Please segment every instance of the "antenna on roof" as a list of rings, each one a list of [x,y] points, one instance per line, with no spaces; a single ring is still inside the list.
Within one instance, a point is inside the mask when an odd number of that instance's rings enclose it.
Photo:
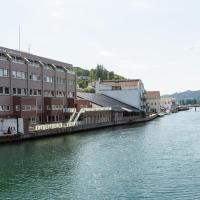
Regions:
[[[19,23],[19,50],[20,52],[21,40],[21,28]]]
[[[29,54],[31,51],[31,44],[29,42],[28,49]]]

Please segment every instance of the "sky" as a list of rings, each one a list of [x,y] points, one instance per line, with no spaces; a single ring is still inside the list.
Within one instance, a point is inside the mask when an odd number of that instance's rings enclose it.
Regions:
[[[144,85],[147,90],[160,90],[162,94],[169,94],[189,90],[200,90],[200,84],[200,1],[198,0],[27,0],[0,0],[0,15],[1,19],[0,46],[14,49],[18,49],[18,37],[19,23],[21,28],[21,50],[26,51],[30,48],[31,53],[42,56],[62,61],[88,69],[95,68],[97,64],[102,64],[107,69],[131,79],[139,78],[143,81]]]

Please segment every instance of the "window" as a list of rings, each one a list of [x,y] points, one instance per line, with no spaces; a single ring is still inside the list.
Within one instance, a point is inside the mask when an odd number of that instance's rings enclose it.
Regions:
[[[34,106],[28,105],[22,105],[22,111],[31,111],[32,109],[33,107],[34,109]]]
[[[13,95],[22,95],[26,96],[27,94],[27,89],[21,88],[13,88]]]
[[[12,71],[12,77],[18,79],[26,79],[27,77],[27,73],[25,72],[16,71]]]
[[[41,96],[42,94],[41,90],[34,89],[30,89],[30,96]]]
[[[10,111],[10,106],[7,106],[4,105],[0,106],[0,112]]]
[[[50,70],[54,70],[54,69],[51,65],[44,63],[44,69]]]
[[[22,106],[22,111],[25,111],[26,109],[26,108],[23,104]]]
[[[28,59],[31,65],[31,66],[36,67],[40,67],[40,63],[38,61],[34,61],[30,59]]]
[[[37,121],[37,117],[34,116],[33,118],[32,116],[30,120],[32,124],[35,124]]]
[[[65,79],[60,77],[57,77],[56,79],[56,83],[59,84],[64,84],[65,83]]]
[[[4,69],[3,72],[3,76],[8,77],[9,75],[9,71],[6,69]]]
[[[56,71],[65,72],[64,68],[60,66],[56,66]]]
[[[6,95],[10,94],[10,88],[6,87],[5,88],[5,94],[8,94]]]
[[[42,105],[37,105],[37,110],[42,110]]]
[[[64,92],[60,91],[57,91],[56,93],[58,97],[64,97]]]
[[[5,111],[10,111],[10,106],[5,106]]]
[[[27,95],[27,89],[22,89],[21,92],[22,90],[22,95]]]
[[[36,96],[37,94],[37,90],[33,90],[33,95]]]
[[[24,62],[23,58],[18,56],[12,56],[14,55],[10,56],[13,58],[13,62],[20,63],[24,63]]]
[[[36,74],[31,74],[30,77],[31,80],[36,81],[40,81],[41,80],[41,76]]]
[[[3,94],[3,87],[0,87],[0,94]]]
[[[34,111],[38,110],[37,109],[36,105],[32,105],[31,109]]]
[[[9,75],[9,70],[7,69],[0,69],[0,76],[3,77],[8,77]]]
[[[56,95],[55,94],[54,91],[50,91],[52,92],[50,93],[52,97]]]
[[[13,95],[16,95],[17,93],[17,89],[15,88],[13,88]]]
[[[48,76],[44,76],[43,80],[45,81],[43,82],[54,83],[54,77]]]
[[[17,77],[16,72],[17,71],[12,71],[12,77],[15,78]]]
[[[20,105],[16,105],[15,107],[16,111],[20,111]]]
[[[56,116],[55,121],[59,122],[57,121],[59,121],[59,116]]]
[[[51,116],[48,116],[47,118],[47,122],[51,122]]]
[[[21,88],[17,88],[17,94],[20,95],[21,95]]]
[[[38,118],[39,122],[42,122],[42,116],[39,116],[39,120]]]
[[[49,91],[45,90],[44,92],[44,96],[50,97],[54,97],[55,94],[54,91]]]

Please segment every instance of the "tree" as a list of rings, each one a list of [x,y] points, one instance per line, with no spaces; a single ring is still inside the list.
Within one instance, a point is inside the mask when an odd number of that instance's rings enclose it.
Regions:
[[[109,80],[113,80],[114,79],[114,75],[115,75],[113,71],[109,71],[111,72],[108,72],[108,78]]]

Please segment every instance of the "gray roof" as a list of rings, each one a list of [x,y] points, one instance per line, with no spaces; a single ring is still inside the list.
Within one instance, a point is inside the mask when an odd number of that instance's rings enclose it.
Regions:
[[[86,99],[100,106],[107,107],[112,107],[112,110],[119,111],[137,112],[140,112],[140,110],[134,107],[124,103],[112,98],[102,94],[90,93],[85,93],[79,92],[78,91],[77,96],[83,99]]]

